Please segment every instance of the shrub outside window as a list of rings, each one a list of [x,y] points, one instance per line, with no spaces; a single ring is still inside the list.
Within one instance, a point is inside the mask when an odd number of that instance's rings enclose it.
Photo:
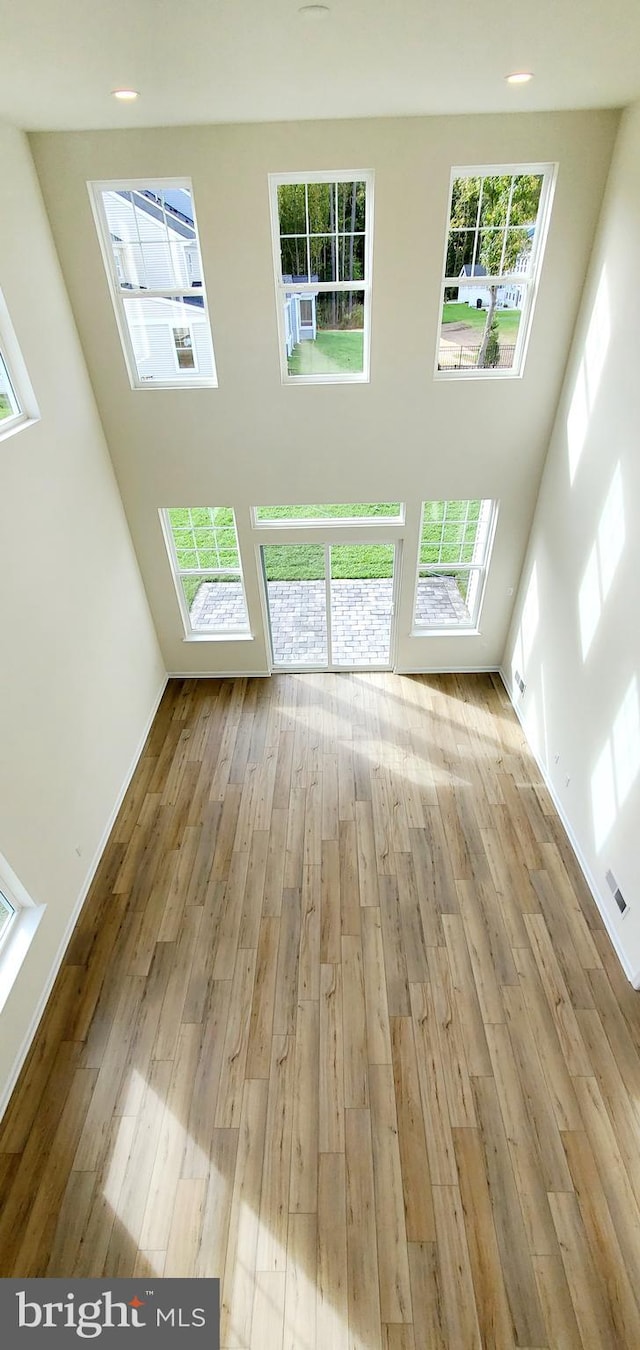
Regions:
[[[188,180],[96,183],[90,185],[95,217],[127,367],[133,388],[162,387],[216,387],[217,381],[192,189]]]
[[[196,635],[231,637],[250,633],[234,513],[230,507],[201,507],[197,508],[170,508],[160,513],[180,608],[187,636]]]
[[[373,204],[373,173],[368,172],[335,171],[288,175],[270,175],[271,211],[281,370],[284,383],[325,383],[365,381],[369,378],[370,317]]]
[[[447,378],[464,376],[487,377],[518,375],[522,373],[550,213],[555,173],[553,165],[526,165],[489,168],[455,168],[452,174],[436,367],[437,373]]]
[[[425,501],[422,508],[414,617],[414,630],[474,629],[478,624],[496,518],[496,505],[491,500]]]

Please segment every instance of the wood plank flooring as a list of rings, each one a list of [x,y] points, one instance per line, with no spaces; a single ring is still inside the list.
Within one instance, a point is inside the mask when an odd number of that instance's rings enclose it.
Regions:
[[[222,1347],[235,1350],[601,1350],[640,1346],[640,997],[627,985],[500,683],[489,676],[406,677],[359,673],[277,676],[265,681],[174,681],[168,688],[0,1132],[0,1275],[216,1275],[222,1278]]]

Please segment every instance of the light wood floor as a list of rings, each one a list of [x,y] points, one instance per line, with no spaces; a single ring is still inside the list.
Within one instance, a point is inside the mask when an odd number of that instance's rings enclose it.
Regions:
[[[565,1350],[640,1346],[640,998],[625,981],[500,684],[489,677],[354,675],[279,676],[266,681],[174,682],[169,688],[104,857],[31,1054],[0,1132],[0,1274],[5,1275],[218,1275],[223,1277],[222,1345],[240,1350]]]

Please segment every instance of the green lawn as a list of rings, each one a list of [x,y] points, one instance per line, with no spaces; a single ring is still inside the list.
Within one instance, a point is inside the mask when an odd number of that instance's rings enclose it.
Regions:
[[[265,566],[268,581],[323,580],[325,575],[324,550],[321,545],[280,545],[266,546],[264,550]],[[331,548],[331,570],[333,579],[359,579],[390,578],[393,574],[393,546],[367,544],[363,545],[336,545]]]
[[[0,421],[11,415],[13,411],[6,395],[0,392]]]
[[[257,507],[257,518],[260,523],[283,519],[291,520],[295,522],[319,519],[350,519],[398,517],[400,513],[400,503],[351,503],[329,504],[310,504]]]
[[[337,579],[387,578],[393,576],[393,550],[390,546],[368,543],[363,545],[337,545],[332,547],[332,576]],[[319,580],[324,578],[324,548],[318,545],[270,545],[265,547],[265,563],[268,580]],[[298,520],[324,518],[381,518],[399,515],[400,502],[387,503],[372,503],[283,506],[268,508],[270,518]]]
[[[443,305],[442,318],[443,326],[454,323],[462,323],[475,329],[483,330],[486,322],[486,310],[480,310],[471,307],[464,303],[454,302],[448,302]],[[515,343],[517,336],[520,319],[520,310],[496,310],[496,316],[498,323],[499,336],[508,342]]]
[[[363,372],[363,330],[353,331],[318,331],[315,341],[303,341],[295,347],[288,361],[288,374],[296,376],[303,375],[342,374],[346,373],[357,374]]]
[[[426,505],[423,522],[420,549],[420,564],[425,565],[434,564],[447,565],[472,562],[481,508],[480,499],[470,500],[468,508],[466,500],[432,501]]]

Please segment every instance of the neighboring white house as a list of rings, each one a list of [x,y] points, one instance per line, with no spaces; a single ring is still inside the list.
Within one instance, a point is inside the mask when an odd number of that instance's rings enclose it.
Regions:
[[[487,275],[486,268],[480,263],[472,265],[465,263],[459,275],[461,282],[458,291],[458,300],[473,308],[488,308],[491,300],[488,288],[482,286],[478,280]],[[521,309],[524,289],[516,284],[498,287],[496,304],[498,309]],[[522,249],[518,255],[511,270],[512,273],[526,273],[531,255],[531,244]],[[535,226],[529,229],[529,239],[532,240]]]
[[[150,191],[132,190],[112,190],[103,192],[103,203],[114,247],[114,254],[120,283],[123,287],[161,289],[182,284],[188,287],[202,285],[196,232],[192,212],[191,194],[187,190],[175,189],[164,193],[162,198]]]
[[[291,356],[294,347],[301,341],[316,339],[317,329],[316,306],[316,293],[306,292],[286,291],[284,303],[285,343],[287,358]],[[307,280],[288,275],[283,277],[284,284],[295,284],[297,280]],[[310,279],[317,280],[317,276]]]
[[[127,320],[136,363],[141,381],[169,379],[179,371],[210,379],[213,373],[209,327],[202,300],[197,297],[185,297],[182,301],[170,298],[156,297],[141,299],[137,297],[128,302]]]
[[[208,379],[213,373],[208,323],[202,299],[196,295],[177,297],[141,296],[139,291],[198,287],[202,285],[198,245],[190,192],[180,189],[164,190],[162,197],[150,190],[115,189],[103,192],[103,204],[108,225],[116,271],[121,291],[133,290],[137,294],[126,301],[126,318],[140,381],[170,380],[177,371]],[[287,358],[299,342],[317,338],[316,292],[291,290],[286,292],[284,309]],[[308,278],[290,275],[282,279],[291,287]]]
[[[187,289],[202,286],[200,259],[190,191],[175,189],[164,193],[162,199],[152,191],[112,190],[103,193],[104,208],[110,233],[117,275],[122,291],[135,290],[138,294],[126,302],[126,317],[140,380],[170,380],[178,371],[203,378],[211,378],[214,372],[208,322],[202,297],[197,296],[140,298],[139,290],[183,287]]]

